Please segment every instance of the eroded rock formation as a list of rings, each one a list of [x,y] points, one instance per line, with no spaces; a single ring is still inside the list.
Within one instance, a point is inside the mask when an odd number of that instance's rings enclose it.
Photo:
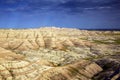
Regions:
[[[115,72],[118,67],[119,69],[120,61],[120,55],[119,57],[120,51],[120,32],[118,31],[91,31],[74,29],[60,28],[41,28],[39,29],[31,29],[19,30],[15,30],[9,29],[11,30],[5,30],[1,29],[0,32],[0,80],[94,80],[92,79],[100,80],[104,80],[109,77]],[[116,80],[119,76],[119,74],[117,74],[113,76],[112,75],[111,80]]]

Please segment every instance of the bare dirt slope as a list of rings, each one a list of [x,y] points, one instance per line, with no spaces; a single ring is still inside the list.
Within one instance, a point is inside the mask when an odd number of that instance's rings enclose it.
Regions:
[[[8,30],[1,29],[0,32],[0,80],[94,80],[105,80],[109,78],[113,80],[117,79],[119,76],[118,74],[111,76],[119,67],[120,63],[120,32],[118,31],[91,31],[74,29],[62,28],[40,28],[38,29],[23,29],[19,30],[7,29]]]

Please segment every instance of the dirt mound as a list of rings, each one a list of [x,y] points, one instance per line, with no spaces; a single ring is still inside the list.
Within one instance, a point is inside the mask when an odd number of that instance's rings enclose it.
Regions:
[[[25,57],[23,55],[17,54],[9,50],[7,50],[3,48],[0,47],[0,59],[3,60],[1,59],[6,60],[16,60],[23,59]]]
[[[50,69],[44,72],[43,73],[38,80],[91,80],[92,77],[101,71],[102,71],[102,68],[96,64],[89,61],[86,61],[82,60],[84,61],[79,61],[75,63],[61,67],[58,67]]]
[[[120,49],[120,32],[118,31],[91,31],[74,29],[60,28],[41,28],[39,29],[27,29],[15,30],[11,29],[7,30],[1,29],[0,32],[0,80],[94,80],[92,79],[99,80],[105,80],[111,78],[112,80],[119,79],[119,72],[117,72],[114,76],[113,74],[116,70],[116,68],[119,68],[120,62],[120,55],[119,57]]]

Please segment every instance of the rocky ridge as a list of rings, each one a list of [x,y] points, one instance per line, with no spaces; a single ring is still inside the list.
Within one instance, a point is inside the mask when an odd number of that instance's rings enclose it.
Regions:
[[[41,28],[39,29],[35,29],[15,30],[12,29],[8,30],[1,29],[0,32],[0,80],[90,80],[94,79],[97,80],[105,80],[107,76],[108,78],[112,75],[117,68],[119,68],[120,62],[119,58],[120,50],[120,32],[118,31],[91,31],[74,29],[60,28]],[[118,78],[120,76],[116,75],[117,77],[115,77],[115,76],[110,79],[114,80]],[[109,75],[108,72],[112,72]],[[105,62],[107,63],[102,63]]]

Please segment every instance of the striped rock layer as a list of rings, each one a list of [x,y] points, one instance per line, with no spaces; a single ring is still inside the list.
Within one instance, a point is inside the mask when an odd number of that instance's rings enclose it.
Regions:
[[[15,54],[14,52],[1,48],[0,47],[1,52],[0,53],[2,57],[0,57],[0,80],[73,80],[77,79],[86,80],[90,80],[93,76],[103,70],[102,69],[102,68],[95,63],[89,61],[83,60],[75,62],[72,64],[66,65],[59,67],[55,67],[52,63],[38,58],[34,58],[30,59],[22,56],[19,54]]]
[[[102,71],[102,68],[97,64],[91,61],[86,60],[82,60],[80,56],[84,56],[86,53],[86,56],[91,56],[93,57],[92,53],[97,54],[99,53],[97,52],[103,53],[106,51],[111,52],[115,51],[113,52],[119,51],[119,46],[116,47],[116,44],[115,46],[116,48],[108,46],[109,45],[103,44],[102,43],[103,47],[100,46],[102,45],[93,45],[95,44],[90,42],[95,39],[102,40],[113,40],[118,37],[118,35],[113,36],[115,37],[116,38],[111,37],[105,37],[107,36],[102,34],[111,34],[111,32],[99,32],[95,31],[91,32],[87,31],[82,31],[75,29],[69,29],[61,28],[63,29],[55,28],[40,28],[42,29],[37,29],[17,30],[0,30],[0,80],[91,80],[94,76]],[[46,50],[46,49],[50,49],[48,51],[44,51],[44,55],[40,52],[42,48]],[[55,65],[54,62],[62,63],[65,62],[64,65]],[[112,78],[112,80],[116,79],[120,75],[117,75]],[[22,51],[26,51],[26,53],[22,55]],[[112,33],[119,34],[119,32],[118,32],[114,32]],[[68,47],[74,47],[72,48],[68,50]],[[32,50],[35,50],[32,52],[28,52]],[[118,50],[113,50],[112,48],[116,49]],[[62,57],[58,56],[62,54]],[[107,50],[104,48],[108,47]],[[69,53],[72,52],[73,50],[73,53]],[[70,63],[66,63],[69,62],[70,60]],[[36,51],[35,53],[33,52]]]
[[[27,61],[20,60],[18,61],[8,61],[0,62],[0,80],[78,80],[76,79],[81,80],[91,80],[91,79],[93,76],[103,70],[102,69],[102,68],[97,65],[97,64],[87,61],[81,61],[77,62],[72,65],[68,65],[61,67],[52,67],[43,65],[39,65],[37,61],[32,63],[31,63]]]
[[[85,43],[82,39],[81,41],[80,38],[84,38],[87,35],[89,35],[87,31],[82,31],[75,29],[66,29],[62,28],[64,29],[54,28],[42,28],[38,29],[34,29],[20,30],[0,30],[0,47],[1,47],[12,50],[29,50],[33,49],[35,50],[40,48],[43,47],[43,48],[64,49],[68,46],[73,46],[86,45],[90,45],[90,43],[86,42]],[[93,32],[92,34],[89,34],[91,35],[95,35],[94,34]]]

